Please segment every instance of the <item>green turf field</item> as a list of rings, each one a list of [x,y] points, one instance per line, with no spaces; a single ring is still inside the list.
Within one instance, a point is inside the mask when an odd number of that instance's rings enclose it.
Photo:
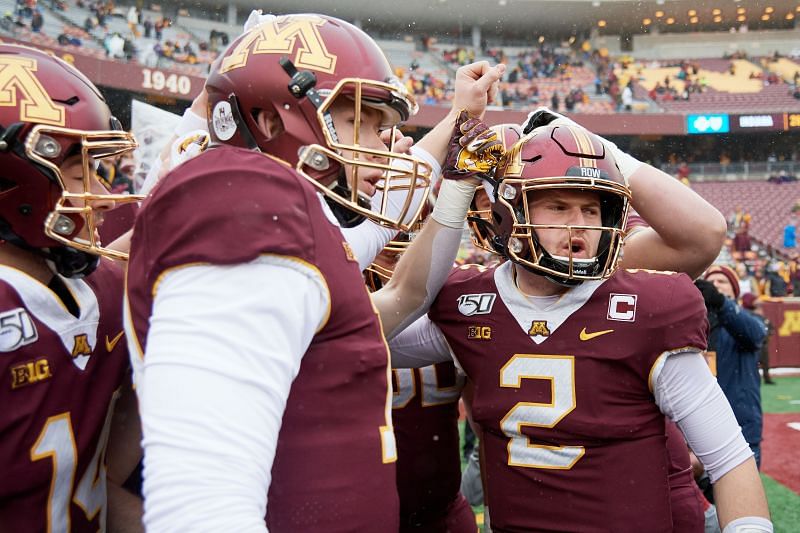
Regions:
[[[785,413],[800,412],[800,377],[774,377],[775,385],[762,385],[761,389],[762,403],[762,410],[766,413]]]
[[[762,480],[766,493],[775,533],[784,533],[797,532],[800,528],[800,496],[788,488],[777,482],[765,474],[761,474]]]
[[[766,493],[776,533],[800,531],[800,495],[776,481],[767,475],[762,474],[762,479]],[[762,410],[766,413],[800,413],[800,377],[784,377],[774,376],[775,385],[762,385],[761,389],[762,403]]]

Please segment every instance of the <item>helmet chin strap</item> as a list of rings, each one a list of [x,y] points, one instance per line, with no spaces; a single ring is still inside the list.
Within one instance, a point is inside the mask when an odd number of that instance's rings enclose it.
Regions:
[[[0,238],[12,245],[44,258],[47,265],[53,273],[69,278],[81,278],[89,275],[97,268],[100,258],[99,256],[64,246],[55,246],[51,248],[37,248],[30,245],[12,231],[10,227],[4,222],[0,220]]]
[[[49,267],[56,273],[69,278],[82,278],[87,276],[94,272],[99,264],[100,257],[99,256],[67,247],[56,247],[48,249],[42,249],[37,252],[44,257]]]
[[[326,196],[325,199],[335,216],[340,225],[345,228],[353,227],[359,224],[365,220],[364,216],[353,211]],[[342,197],[349,198],[352,196],[352,190],[347,181],[345,169],[341,168],[338,176],[336,185],[332,188],[333,192]],[[358,194],[357,199],[359,206],[366,209],[371,209],[371,205],[363,195]]]

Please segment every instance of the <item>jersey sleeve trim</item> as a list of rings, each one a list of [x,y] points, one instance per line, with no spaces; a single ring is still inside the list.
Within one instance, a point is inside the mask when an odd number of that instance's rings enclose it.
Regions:
[[[667,359],[669,356],[681,353],[692,352],[697,353],[701,353],[703,352],[696,347],[692,346],[685,346],[687,347],[678,348],[666,351],[659,355],[659,356],[653,364],[650,370],[648,378],[648,387],[650,392],[654,393],[655,389],[655,385]]]
[[[130,334],[126,334],[126,338],[128,343],[129,353],[135,353],[141,361],[144,359],[144,353],[133,323],[133,315],[131,311],[130,302],[128,296],[128,272],[126,268],[124,276],[124,282],[123,303],[124,307],[123,312],[123,323],[126,333],[129,332]]]
[[[259,255],[253,262],[256,262],[288,267],[306,276],[310,279],[317,283],[322,292],[326,295],[326,308],[323,318],[314,333],[319,333],[327,324],[329,320],[331,312],[331,294],[324,276],[318,267],[300,258],[293,256],[286,256],[278,254],[264,253]],[[201,266],[210,266],[212,263],[204,262],[193,262],[167,268],[159,274],[152,287],[152,297],[155,301],[159,286],[168,275],[180,269]]]
[[[317,284],[321,291],[325,294],[326,300],[326,309],[322,319],[315,331],[315,334],[320,332],[327,324],[330,318],[331,312],[331,293],[325,277],[316,265],[295,256],[288,256],[277,254],[263,253],[253,262],[288,267],[297,272],[304,275]]]

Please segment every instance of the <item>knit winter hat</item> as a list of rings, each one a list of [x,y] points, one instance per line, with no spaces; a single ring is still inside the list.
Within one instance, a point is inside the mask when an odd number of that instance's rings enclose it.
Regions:
[[[749,310],[755,310],[758,297],[752,293],[749,292],[742,295],[742,307]]]
[[[735,271],[730,267],[723,265],[713,265],[706,270],[703,279],[707,279],[714,274],[722,274],[727,278],[731,285],[734,293],[734,297],[738,299],[740,293],[739,278]]]

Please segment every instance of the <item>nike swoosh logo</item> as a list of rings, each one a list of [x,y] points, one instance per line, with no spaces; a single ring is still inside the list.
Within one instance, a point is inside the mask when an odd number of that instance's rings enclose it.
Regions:
[[[581,341],[587,341],[603,335],[611,333],[614,331],[613,329],[597,331],[598,332],[587,333],[585,326],[580,333],[579,337]]]
[[[117,344],[121,339],[124,334],[124,330],[117,335],[112,339],[109,338],[107,334],[105,340],[106,347],[108,352],[112,352]]]

